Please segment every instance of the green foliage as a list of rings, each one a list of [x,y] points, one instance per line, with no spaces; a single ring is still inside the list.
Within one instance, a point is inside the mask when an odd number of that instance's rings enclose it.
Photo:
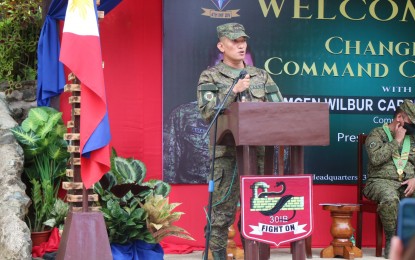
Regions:
[[[62,113],[50,107],[36,107],[30,109],[27,117],[20,125],[13,128],[11,130],[17,140],[24,150],[25,160],[25,164],[31,166],[35,165],[44,168],[39,161],[37,163],[35,159],[44,156],[54,162],[60,172],[66,168],[66,162],[69,157],[69,153],[67,151],[67,143],[63,138],[63,136],[67,131],[62,119]],[[55,166],[52,170],[57,170]]]
[[[144,177],[145,177],[146,168],[144,164],[140,161],[131,159],[127,159],[119,157],[114,157],[114,161],[112,165],[114,166],[114,167],[113,171],[118,182],[131,183],[140,183],[142,182]]]
[[[145,204],[146,200],[154,196],[167,197],[171,189],[170,185],[159,180],[150,180],[147,182],[143,182],[146,175],[146,167],[141,161],[131,158],[127,158],[119,157],[113,148],[111,158],[111,170],[102,178],[100,182],[94,185],[94,190],[100,197],[101,210],[105,220],[110,242],[124,244],[139,239],[151,243],[158,242],[152,234],[147,224],[149,214],[141,205]]]
[[[31,196],[34,209],[34,217],[33,221],[29,219],[29,226],[32,231],[43,231],[45,227],[44,226],[43,222],[48,219],[51,215],[51,211],[55,202],[56,198],[54,197],[53,188],[51,181],[47,180],[43,180],[31,179],[30,181],[33,186],[32,189],[32,196]]]
[[[63,138],[66,128],[62,119],[62,113],[52,108],[46,107],[36,107],[30,109],[27,117],[20,125],[10,129],[16,139],[23,149],[25,158],[25,172],[32,187],[29,193],[33,203],[33,211],[28,216],[29,225],[32,231],[42,231],[46,228],[44,222],[49,219],[53,218],[53,209],[55,206],[58,190],[62,179],[65,175],[66,166],[70,155],[67,151],[67,143]],[[57,220],[56,224],[60,224]]]
[[[69,205],[62,200],[58,198],[57,198],[54,203],[53,207],[50,213],[51,218],[44,222],[43,224],[46,226],[53,227],[61,225],[62,226],[58,228],[63,230],[63,225],[65,217],[66,217],[69,210]]]
[[[150,233],[147,229],[146,224],[147,215],[146,211],[141,208],[139,208],[136,199],[132,199],[131,203],[121,204],[119,199],[115,197],[106,197],[107,200],[103,200],[102,208],[102,212],[105,220],[110,242],[124,244],[130,241],[140,239],[154,244],[154,240]]]
[[[145,204],[141,204],[141,207],[146,211],[148,215],[147,222],[147,227],[150,231],[156,243],[158,243],[164,238],[168,236],[176,236],[185,239],[194,240],[187,231],[180,227],[173,225],[173,223],[179,220],[183,212],[172,212],[176,207],[180,205],[180,203],[173,203],[169,204],[169,199],[164,197],[160,195],[152,195],[146,198]]]
[[[42,0],[2,0],[0,3],[0,82],[7,81],[10,89],[6,90],[6,94],[11,92],[12,90],[21,86],[21,81],[28,80],[35,80],[36,76],[37,62],[37,45],[42,25],[42,13],[41,8]]]

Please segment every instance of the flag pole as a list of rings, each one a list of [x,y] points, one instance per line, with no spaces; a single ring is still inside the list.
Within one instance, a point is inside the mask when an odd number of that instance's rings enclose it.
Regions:
[[[73,82],[65,86],[65,92],[71,92],[72,96],[69,97],[69,102],[72,106],[71,113],[71,120],[67,123],[68,132],[71,131],[63,137],[69,142],[68,151],[70,153],[69,168],[66,175],[73,181],[65,182],[63,184],[63,188],[68,191],[67,200],[70,205],[70,210],[78,212],[87,212],[90,210],[97,211],[100,209],[96,207],[91,207],[90,202],[94,202],[98,201],[98,196],[94,194],[92,189],[87,190],[83,184],[81,174],[81,164],[80,141],[80,122],[81,100],[81,86],[80,82],[73,73],[69,73],[68,80]]]
[[[98,195],[93,193],[92,187],[88,191],[82,183],[81,170],[80,133],[81,99],[81,85],[78,79],[71,73],[68,78],[74,84],[68,84],[64,87],[66,92],[71,92],[73,96],[69,97],[69,101],[72,105],[71,118],[67,126],[72,132],[65,135],[65,139],[69,141],[68,151],[71,153],[70,162],[70,169],[67,170],[67,176],[74,180],[71,182],[66,182],[62,185],[68,192],[67,199],[70,204],[70,211],[65,221],[65,225],[58,251],[56,259],[59,260],[85,259],[92,259],[113,260],[107,232],[103,216],[98,207],[89,206],[90,201],[98,201]],[[83,241],[82,248],[79,248],[79,241]]]

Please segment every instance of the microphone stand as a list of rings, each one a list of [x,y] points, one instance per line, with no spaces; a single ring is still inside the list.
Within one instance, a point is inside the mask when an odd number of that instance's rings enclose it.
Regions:
[[[218,116],[222,113],[224,109],[224,105],[228,99],[236,84],[241,77],[237,77],[233,82],[223,101],[221,102],[219,106],[215,108],[216,112],[210,124],[202,138],[205,139],[211,128],[215,123],[214,139],[213,144],[212,163],[209,183],[208,186],[209,196],[208,201],[207,218],[208,220],[205,237],[206,238],[205,249],[203,257],[204,260],[208,260],[209,240],[210,242],[211,227],[210,225],[212,209],[213,196],[214,186],[214,177],[215,155],[216,148],[217,130],[217,120]]]

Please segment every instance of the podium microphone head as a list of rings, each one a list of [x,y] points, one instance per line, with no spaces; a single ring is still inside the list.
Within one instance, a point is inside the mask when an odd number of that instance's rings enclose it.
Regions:
[[[247,74],[246,70],[242,70],[239,75],[239,78],[237,79],[241,79],[245,78],[245,77]]]

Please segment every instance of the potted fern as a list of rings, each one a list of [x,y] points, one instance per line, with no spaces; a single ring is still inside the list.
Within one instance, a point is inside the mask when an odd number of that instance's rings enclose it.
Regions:
[[[180,203],[169,204],[168,198],[171,188],[169,184],[159,180],[151,180],[144,182],[146,174],[146,167],[141,161],[131,158],[124,158],[117,155],[113,148],[111,158],[111,170],[94,187],[95,192],[100,196],[100,205],[106,224],[113,257],[115,260],[120,259],[148,259],[154,260],[163,259],[164,253],[159,243],[164,237],[173,235],[187,239],[194,239],[183,229],[172,224],[179,219],[183,212],[172,212]]]
[[[56,211],[57,207],[62,208],[61,203],[57,202],[58,196],[58,191],[63,177],[64,177],[69,155],[67,151],[67,143],[63,138],[66,128],[62,119],[62,113],[52,108],[46,107],[36,107],[30,109],[27,117],[20,125],[13,128],[11,130],[17,141],[23,149],[25,160],[24,170],[27,183],[29,187],[27,191],[32,201],[32,204],[26,218],[28,226],[32,232],[43,232],[50,229],[50,226],[54,226],[58,225],[63,221],[62,217],[56,218]],[[51,220],[55,218],[55,223]]]

